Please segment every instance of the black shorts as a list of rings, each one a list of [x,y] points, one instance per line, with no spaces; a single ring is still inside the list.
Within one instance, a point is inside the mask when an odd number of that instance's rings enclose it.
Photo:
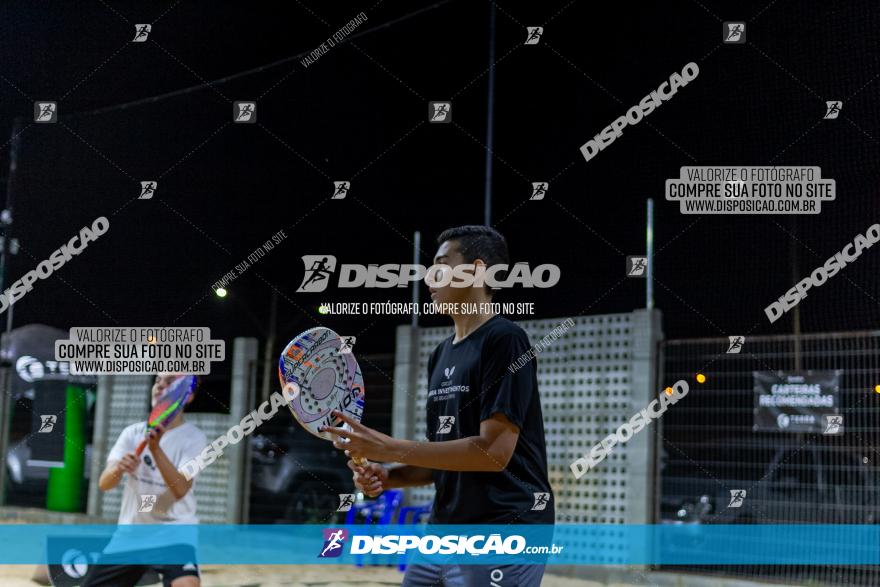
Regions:
[[[152,569],[158,573],[162,579],[164,587],[170,587],[173,581],[179,577],[188,576],[200,577],[198,567],[194,564],[186,565],[160,565],[156,566],[138,565],[106,565],[96,564],[90,566],[89,570],[80,587],[134,587],[147,571]]]
[[[193,561],[182,564],[141,565],[135,564],[113,564],[114,556],[118,562],[120,555],[103,555],[96,564],[91,564],[80,587],[134,587],[148,571],[153,570],[161,576],[164,587],[170,587],[172,582],[179,577],[190,576],[200,577],[198,566],[195,561],[195,550],[186,545],[187,550],[192,549]],[[179,552],[182,546],[172,547],[174,552]],[[111,564],[100,564],[102,559]],[[147,549],[149,551],[166,549]]]
[[[527,587],[540,587],[545,569],[544,565],[431,565],[416,564],[407,567],[403,582],[402,587]]]

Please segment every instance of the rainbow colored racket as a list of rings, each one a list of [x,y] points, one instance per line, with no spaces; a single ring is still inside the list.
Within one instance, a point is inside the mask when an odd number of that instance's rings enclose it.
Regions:
[[[197,381],[195,375],[181,375],[171,383],[153,408],[147,421],[147,434],[152,430],[160,426],[167,426],[184,408],[189,398],[195,389]],[[139,456],[147,446],[148,438],[143,439],[134,453]]]
[[[359,423],[363,415],[365,389],[362,374],[356,359],[351,352],[343,352],[345,341],[331,329],[324,327],[316,327],[302,333],[288,343],[279,358],[279,379],[294,418],[307,432],[325,440],[334,440],[333,435],[319,430],[325,426],[351,428],[340,419],[332,416],[333,410],[342,413]],[[362,466],[367,464],[366,459],[356,458],[355,463]]]

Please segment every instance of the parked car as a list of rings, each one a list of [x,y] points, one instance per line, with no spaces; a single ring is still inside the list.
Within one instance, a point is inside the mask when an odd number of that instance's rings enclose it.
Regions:
[[[347,458],[329,442],[317,438],[300,429],[288,425],[283,427],[271,427],[267,422],[250,440],[251,472],[250,523],[324,523],[337,519],[337,510],[340,502],[338,494],[355,493],[350,472],[346,465]]]
[[[770,523],[857,524],[873,524],[880,520],[880,489],[876,465],[869,454],[851,449],[815,447],[778,448],[759,480],[712,479],[706,476],[692,478],[666,477],[663,484],[660,515],[662,523],[756,524]]]

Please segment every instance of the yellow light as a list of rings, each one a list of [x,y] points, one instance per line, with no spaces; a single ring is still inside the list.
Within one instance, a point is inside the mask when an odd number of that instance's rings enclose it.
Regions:
[[[672,395],[673,391],[673,389],[672,387],[668,387],[664,390],[667,395]]]
[[[325,315],[329,313],[330,309],[327,305],[322,305],[318,307],[318,310],[319,314]]]
[[[880,384],[877,385],[876,384],[874,389],[876,393],[880,394]]]
[[[699,372],[696,376],[696,381],[701,384],[706,382],[706,378],[705,374],[700,373]]]
[[[215,292],[216,295],[221,298],[226,297],[227,293],[228,293],[226,289],[221,287],[216,289]]]

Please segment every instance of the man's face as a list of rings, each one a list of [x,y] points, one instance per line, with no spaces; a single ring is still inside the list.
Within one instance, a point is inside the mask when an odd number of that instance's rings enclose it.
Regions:
[[[155,406],[158,401],[164,394],[168,387],[179,377],[183,375],[183,373],[168,373],[166,372],[157,374],[151,392],[151,406]]]
[[[472,301],[473,288],[463,287],[453,287],[451,282],[460,282],[460,279],[453,278],[449,285],[442,287],[429,287],[432,301],[436,304],[447,304],[464,303]],[[460,252],[457,241],[444,241],[439,247],[433,261],[435,265],[441,264],[447,265],[451,268],[468,263]],[[477,259],[472,264],[486,266],[482,260]]]

